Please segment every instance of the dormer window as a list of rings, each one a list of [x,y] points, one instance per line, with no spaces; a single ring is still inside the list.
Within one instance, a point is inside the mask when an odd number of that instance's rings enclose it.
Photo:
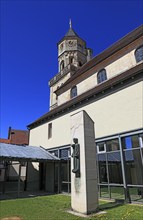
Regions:
[[[74,86],[71,90],[71,95],[70,93],[71,98],[73,98],[77,96],[77,86]]]
[[[143,45],[141,46],[140,47],[136,49],[135,54],[136,61],[137,63],[143,60]]]
[[[64,68],[64,60],[62,60],[60,64],[60,70],[63,70]]]
[[[107,80],[107,76],[106,71],[107,70],[103,69],[99,71],[97,75],[97,80],[98,84],[106,80]]]

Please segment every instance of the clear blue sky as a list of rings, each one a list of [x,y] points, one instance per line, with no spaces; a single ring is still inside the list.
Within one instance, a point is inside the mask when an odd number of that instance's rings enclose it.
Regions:
[[[65,34],[69,28],[69,19],[72,19],[73,28],[77,33],[81,37],[87,42],[87,46],[94,50],[94,57],[112,44],[131,31],[142,24],[143,18],[142,12],[143,8],[143,4],[141,0],[110,0],[87,0],[77,1],[73,0],[61,1],[24,0],[15,1],[1,0],[1,27],[0,25],[1,36],[0,40],[1,44],[0,64],[1,74],[1,98],[0,102],[1,106],[0,123],[1,129],[1,133],[0,137],[7,138],[9,126],[16,129],[26,129],[26,125],[34,121],[48,111],[49,107],[49,94],[48,81],[58,72],[57,51],[57,43]]]

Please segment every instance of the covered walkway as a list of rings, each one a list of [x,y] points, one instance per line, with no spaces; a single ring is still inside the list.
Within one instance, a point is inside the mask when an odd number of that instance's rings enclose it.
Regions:
[[[23,190],[21,191],[26,191],[27,187],[28,164],[28,163],[33,162],[38,162],[39,164],[44,163],[52,163],[60,161],[57,157],[51,154],[43,148],[42,147],[19,145],[15,145],[3,143],[0,143],[0,189],[1,197],[5,194],[6,188],[9,190],[9,194],[13,192],[11,191],[16,191],[17,193],[16,194],[18,198],[20,195],[21,187]],[[10,175],[12,175],[13,183],[10,178],[11,178]],[[18,177],[15,180],[14,177]]]

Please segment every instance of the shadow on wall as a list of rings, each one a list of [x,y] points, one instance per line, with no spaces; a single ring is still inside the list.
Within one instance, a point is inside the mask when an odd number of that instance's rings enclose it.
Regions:
[[[8,166],[8,172],[7,179],[10,181],[15,180],[13,181],[18,180],[19,174],[19,166],[20,166],[19,162],[15,163],[17,164],[13,163]],[[21,169],[21,173],[20,177],[21,181],[24,181],[26,177],[26,166],[22,166]]]

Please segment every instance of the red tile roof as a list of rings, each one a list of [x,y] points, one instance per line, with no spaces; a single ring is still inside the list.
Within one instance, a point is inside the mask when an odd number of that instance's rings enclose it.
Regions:
[[[10,140],[8,139],[0,138],[0,143],[10,143]]]
[[[17,145],[28,145],[29,143],[29,131],[27,130],[21,130],[13,129],[10,127],[9,126],[8,135],[8,139],[0,138],[0,143],[14,144]]]
[[[9,134],[10,143],[13,144],[23,144],[28,145],[29,143],[29,131],[23,130],[10,129]]]

